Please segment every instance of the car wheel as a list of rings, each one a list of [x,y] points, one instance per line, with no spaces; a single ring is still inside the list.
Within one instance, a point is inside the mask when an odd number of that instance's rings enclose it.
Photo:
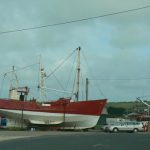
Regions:
[[[114,128],[113,131],[115,133],[119,132],[118,131],[118,128]]]
[[[134,131],[132,132],[137,133],[138,131],[138,129],[136,128],[132,130]]]
[[[104,131],[107,132],[109,131],[109,128],[107,126]]]

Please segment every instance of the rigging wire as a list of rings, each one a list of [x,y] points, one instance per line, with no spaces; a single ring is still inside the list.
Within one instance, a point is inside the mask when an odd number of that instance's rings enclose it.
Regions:
[[[86,56],[84,55],[84,51],[82,51],[82,54],[84,58],[87,65],[87,67],[92,76],[93,76],[91,69],[88,64],[88,62]],[[95,85],[100,93],[101,93],[102,96],[106,98],[105,94],[103,92],[99,86],[97,82],[95,82]]]
[[[75,100],[77,96],[76,93],[74,93],[76,85],[75,86],[77,78],[77,74],[75,73],[74,79],[73,83],[72,90],[73,95],[71,96],[75,96]]]
[[[51,74],[53,75],[60,87],[64,90],[65,90],[65,89],[61,83],[60,81],[55,74],[56,73]],[[49,68],[51,72],[52,72],[50,68]]]
[[[4,85],[4,81],[6,76],[6,74],[4,74],[1,84],[0,89],[0,97],[1,97]]]
[[[71,69],[68,75],[68,76],[67,80],[68,78],[66,85],[66,90],[68,88],[69,84],[70,80],[71,82],[71,76],[72,78],[71,74],[73,74],[74,67],[75,65],[75,61],[77,57],[77,54],[74,58],[74,61],[73,61]]]
[[[15,69],[11,71],[9,71],[5,73],[6,75],[13,72],[17,72],[22,70],[26,70],[25,69],[33,66],[38,64],[40,63],[35,63],[30,65],[17,69]]]
[[[60,67],[66,63],[71,57],[74,53],[75,52],[77,51],[75,49],[73,52],[69,54],[70,55],[59,64],[61,65],[58,65],[52,72],[50,69],[51,73],[50,74],[46,76],[46,80],[47,79],[51,76],[53,75],[63,90],[64,91],[66,91],[64,87],[64,85],[63,87],[60,81],[60,79],[59,81],[55,74],[55,73],[59,68],[60,70]],[[68,78],[67,85],[66,89],[68,86],[69,82],[69,78],[71,78],[71,74]],[[71,94],[71,98],[72,97],[74,90],[73,90]],[[65,93],[67,92],[62,92]],[[75,60],[74,61],[75,63]],[[72,68],[72,70],[73,70],[73,69]],[[72,71],[71,70],[71,72],[72,72]],[[52,89],[51,88],[51,90],[52,90]],[[58,91],[59,91],[59,90],[58,89]],[[63,95],[64,97],[64,94]]]
[[[122,14],[132,12],[141,10],[150,8],[150,5],[146,5],[146,6],[135,8],[125,10],[116,12],[114,12],[102,15],[90,17],[80,19],[74,20],[63,22],[51,24],[44,25],[32,27],[25,28],[12,30],[5,31],[1,31],[0,34],[0,35],[5,34],[19,32],[30,30],[33,30],[38,29],[51,27],[63,25],[68,24],[79,22],[90,20],[95,19],[106,17],[111,16]]]
[[[75,49],[70,55],[57,66],[50,74],[46,76],[46,79],[50,77],[52,75],[65,63],[66,63],[66,62],[76,51]]]

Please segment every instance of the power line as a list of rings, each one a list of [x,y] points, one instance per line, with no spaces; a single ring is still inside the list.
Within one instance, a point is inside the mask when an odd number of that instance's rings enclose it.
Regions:
[[[98,81],[101,80],[99,81],[104,80],[109,80],[107,81],[111,80],[110,81],[116,80],[114,81],[119,80],[117,81],[122,80],[120,81],[124,80],[126,81],[127,80],[150,80],[150,78],[113,78],[115,79],[111,78],[113,79],[109,78],[105,78],[101,79],[88,79],[90,80],[94,80]]]
[[[106,17],[120,14],[131,12],[145,9],[150,8],[150,5],[145,6],[126,10],[122,11],[114,12],[102,15],[96,16],[85,18],[74,20],[63,22],[51,24],[44,25],[32,27],[25,28],[12,30],[4,31],[0,32],[0,34],[5,34],[19,32],[30,30],[34,30],[37,29],[50,27],[63,25],[67,24],[71,24],[72,23],[85,21],[94,19]]]

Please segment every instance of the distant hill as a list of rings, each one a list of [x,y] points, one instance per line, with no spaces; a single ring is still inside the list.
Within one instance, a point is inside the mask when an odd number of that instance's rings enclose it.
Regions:
[[[137,104],[137,102],[108,102],[107,107],[111,107],[109,106],[119,108],[121,107],[126,109],[130,109],[136,106]]]
[[[107,108],[111,107],[116,108],[122,108],[126,109],[126,113],[132,113],[134,112],[139,113],[143,113],[141,114],[145,113],[147,113],[143,111],[148,108],[147,107],[147,105],[146,107],[143,103],[134,101],[129,101],[131,102],[108,102],[107,107]],[[150,101],[146,101],[146,104],[147,102],[150,106]]]

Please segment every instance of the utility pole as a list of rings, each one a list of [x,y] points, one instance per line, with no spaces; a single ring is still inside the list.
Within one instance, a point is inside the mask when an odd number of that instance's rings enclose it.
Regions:
[[[86,101],[88,101],[88,86],[89,82],[88,78],[86,78]]]

